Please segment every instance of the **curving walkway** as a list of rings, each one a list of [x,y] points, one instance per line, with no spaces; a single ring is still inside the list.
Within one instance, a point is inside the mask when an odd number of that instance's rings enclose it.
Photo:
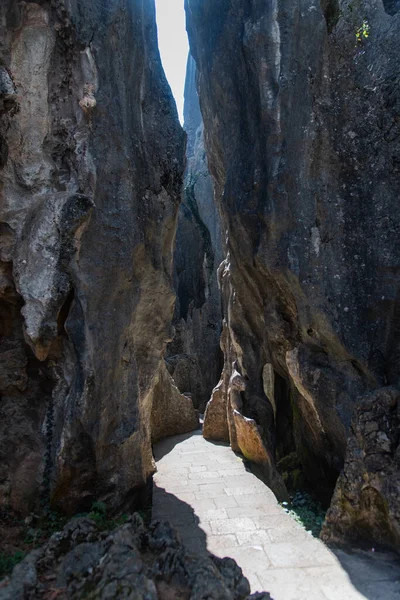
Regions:
[[[251,473],[246,470],[241,459],[233,453],[227,445],[207,442],[198,431],[189,434],[169,438],[156,445],[155,454],[158,470],[154,478],[153,497],[153,518],[168,520],[175,526],[186,546],[198,552],[210,551],[219,556],[231,556],[241,566],[251,585],[252,592],[266,590],[277,600],[400,600],[400,567],[395,557],[381,553],[363,552],[348,554],[342,551],[332,552],[319,540],[312,537],[278,505],[272,492]]]

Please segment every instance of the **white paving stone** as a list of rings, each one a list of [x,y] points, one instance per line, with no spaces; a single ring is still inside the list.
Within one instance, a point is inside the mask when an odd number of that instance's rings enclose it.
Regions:
[[[246,469],[241,458],[235,455],[227,445],[210,443],[202,438],[201,431],[164,440],[154,447],[158,471],[154,477],[153,518],[169,520],[176,528],[189,549],[200,553],[209,551],[221,557],[229,556],[235,559],[249,580],[253,592],[265,590],[270,592],[274,600],[400,600],[400,569],[396,568],[396,559],[388,555],[370,557],[357,551],[347,555],[344,551],[333,552],[303,529],[279,506],[271,490]]]

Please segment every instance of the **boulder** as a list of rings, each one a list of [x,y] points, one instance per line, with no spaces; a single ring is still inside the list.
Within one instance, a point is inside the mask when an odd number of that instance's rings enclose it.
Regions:
[[[0,583],[0,600],[33,600],[45,597],[78,600],[82,598],[105,600],[116,598],[128,598],[132,600],[169,600],[173,598],[192,600],[270,600],[270,595],[265,592],[251,596],[249,583],[234,560],[229,558],[218,558],[212,555],[200,556],[188,552],[175,532],[168,523],[154,521],[146,528],[138,514],[133,514],[127,523],[111,531],[99,531],[94,522],[85,517],[73,519],[62,531],[53,535],[45,546],[32,552],[15,568],[11,577]]]
[[[332,501],[321,534],[323,540],[336,543],[351,540],[356,543],[367,543],[372,539],[376,545],[388,546],[395,548],[400,548],[400,506],[399,502],[400,488],[400,389],[393,387],[385,387],[373,392],[363,399],[355,409],[347,447],[346,459],[343,470],[338,479]]]

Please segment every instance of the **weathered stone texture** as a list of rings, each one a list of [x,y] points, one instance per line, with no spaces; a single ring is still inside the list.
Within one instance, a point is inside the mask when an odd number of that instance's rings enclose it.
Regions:
[[[164,364],[159,370],[159,378],[157,383],[154,388],[153,395],[151,422],[151,430],[152,442],[154,443],[166,437],[195,430],[199,427],[199,420],[193,406],[193,402],[191,398],[180,393],[173,380],[169,374]]]
[[[205,143],[227,243],[226,259],[221,274],[223,303],[228,336],[223,381],[232,445],[237,445],[233,409],[252,421],[252,436],[257,430],[270,460],[265,460],[265,475],[278,494],[281,486],[273,474],[274,462],[296,450],[309,483],[330,495],[344,463],[351,419],[357,402],[374,389],[399,385],[399,259],[400,255],[398,198],[400,192],[399,51],[398,36],[400,15],[396,2],[379,2],[277,0],[270,2],[231,0],[185,0],[192,53],[198,69],[198,87],[205,130]],[[229,384],[235,370],[242,379],[240,392]],[[393,512],[387,514],[387,530],[392,529]],[[347,461],[352,461],[353,445],[349,443]]]
[[[187,164],[185,176],[185,189],[179,214],[174,264],[174,284],[177,296],[174,319],[175,337],[168,349],[167,367],[180,391],[191,393],[196,407],[203,412],[206,404],[210,398],[212,390],[218,381],[222,365],[222,356],[219,345],[222,318],[221,311],[221,298],[217,280],[217,269],[223,258],[220,222],[218,210],[216,205],[204,147],[204,133],[195,82],[196,78],[196,70],[193,58],[189,55],[186,78],[184,116],[185,120],[184,128],[187,133]]]
[[[153,0],[73,1],[30,2],[0,0],[0,268],[0,503],[25,513],[40,497],[68,511],[78,510],[100,495],[114,507],[131,498],[155,469],[151,449],[151,418],[153,395],[166,344],[171,338],[171,322],[174,300],[171,277],[171,262],[184,167],[184,136],[158,54]]]
[[[14,570],[11,580],[0,583],[0,600],[24,600],[51,597],[63,599],[97,599],[124,598],[154,600],[168,600],[172,598],[199,600],[206,598],[213,600],[270,600],[270,595],[266,592],[251,596],[249,583],[234,560],[229,558],[222,559],[212,555],[200,556],[187,552],[175,530],[166,523],[154,521],[146,528],[138,515],[134,514],[126,524],[112,531],[99,532],[94,521],[85,517],[72,519],[61,532],[55,533],[43,547],[30,553]]]
[[[378,544],[400,547],[400,393],[398,388],[386,387],[373,392],[356,406],[348,442],[347,455],[344,468],[338,480],[321,536],[326,541],[341,542],[344,537],[355,542],[374,540]]]

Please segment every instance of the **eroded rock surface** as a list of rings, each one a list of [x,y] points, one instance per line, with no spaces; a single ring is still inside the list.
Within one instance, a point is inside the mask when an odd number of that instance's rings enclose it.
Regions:
[[[189,55],[186,78],[184,116],[187,135],[187,162],[183,199],[179,213],[175,254],[174,259],[174,284],[177,296],[174,319],[175,338],[168,348],[167,366],[181,392],[190,392],[196,407],[202,412],[211,395],[212,390],[218,381],[222,365],[222,356],[219,343],[222,319],[221,310],[221,299],[217,278],[217,269],[223,258],[220,222],[204,147],[204,132],[196,87],[196,70],[193,58]]]
[[[93,496],[101,496],[114,506],[133,501],[155,468],[151,450],[151,417],[154,392],[166,344],[170,341],[174,297],[171,274],[172,254],[184,167],[184,137],[159,59],[153,0],[82,1],[66,3],[62,1],[24,2],[0,2],[0,395],[0,504],[27,513],[40,499],[71,512],[91,504]]]
[[[355,425],[357,434],[349,432],[354,409],[373,389],[399,385],[399,221],[398,200],[400,190],[399,49],[397,37],[400,15],[392,2],[372,2],[280,0],[270,3],[227,0],[219,4],[210,0],[185,0],[191,49],[198,69],[198,87],[205,130],[205,145],[227,243],[226,258],[220,271],[226,330],[224,345],[225,366],[218,390],[218,403],[223,393],[232,448],[246,450],[248,458],[260,459],[265,478],[279,496],[285,491],[275,462],[296,451],[308,482],[328,500],[344,463],[349,433],[345,473],[356,460],[355,449],[366,445],[364,425]],[[378,496],[391,506],[392,493],[399,500],[398,490],[381,486]],[[385,511],[386,533],[397,527],[393,510]],[[387,457],[382,477],[392,477],[394,459]],[[351,491],[356,507],[361,503],[361,485]],[[253,444],[243,449],[241,440],[252,438]],[[351,521],[355,517],[344,504],[343,510]],[[221,424],[221,437],[226,436],[226,424]],[[363,464],[364,473],[371,468]]]
[[[394,547],[400,547],[400,393],[398,388],[387,387],[374,391],[358,404],[355,411],[348,442],[347,455],[344,468],[338,480],[321,536],[326,541],[340,542],[347,538],[356,542],[373,540],[378,544],[389,544]]]
[[[153,396],[151,420],[151,430],[152,442],[155,443],[163,438],[192,431],[199,427],[199,420],[198,415],[194,408],[192,398],[181,394],[167,370],[164,364],[160,368],[158,381],[154,387]]]
[[[99,599],[122,598],[156,600],[169,600],[173,598],[197,600],[207,599],[214,600],[270,600],[270,594],[264,593],[250,596],[250,585],[234,560],[229,558],[220,559],[213,555],[199,556],[189,553],[182,544],[178,535],[167,523],[154,521],[146,528],[137,513],[126,524],[111,532],[98,532],[94,521],[84,517],[73,519],[62,531],[53,535],[45,546],[31,553],[14,569],[11,580],[0,582],[0,600],[23,600],[50,597],[61,599]]]

